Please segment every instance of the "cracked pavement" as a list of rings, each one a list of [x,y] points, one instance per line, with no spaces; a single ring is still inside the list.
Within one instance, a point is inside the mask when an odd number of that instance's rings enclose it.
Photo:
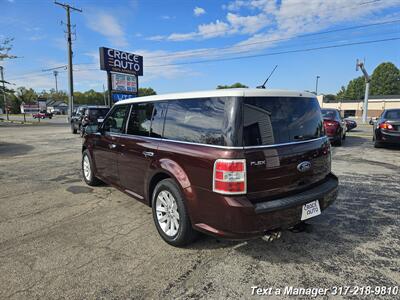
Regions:
[[[337,202],[320,216],[311,220],[305,233],[284,232],[281,239],[270,243],[260,239],[243,242],[218,241],[214,238],[202,236],[198,241],[186,248],[174,248],[162,241],[153,224],[151,209],[109,186],[87,187],[82,180],[80,173],[80,138],[70,133],[67,125],[57,124],[30,126],[0,124],[0,299],[150,299],[251,298],[251,286],[279,288],[286,286],[329,288],[333,286],[357,285],[362,286],[400,286],[400,148],[374,149],[371,139],[371,126],[362,126],[349,134],[343,147],[333,148],[333,172],[340,177],[340,190]]]

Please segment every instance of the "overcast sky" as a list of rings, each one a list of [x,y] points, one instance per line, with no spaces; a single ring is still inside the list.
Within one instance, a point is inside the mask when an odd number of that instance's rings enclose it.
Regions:
[[[72,12],[72,23],[76,25],[76,37],[74,41],[75,85],[76,90],[94,89],[100,91],[106,82],[106,73],[99,70],[98,48],[102,46],[129,51],[144,56],[144,76],[139,79],[139,86],[144,87],[152,86],[158,93],[211,89],[220,84],[243,83],[252,87],[259,86],[276,64],[278,69],[268,84],[272,88],[315,90],[315,76],[320,75],[319,91],[323,93],[335,93],[352,78],[362,75],[355,70],[356,58],[366,59],[367,69],[371,71],[381,62],[391,61],[400,66],[400,40],[393,40],[400,37],[400,0],[290,0],[286,1],[266,0],[233,1],[203,0],[136,0],[126,1],[70,0],[70,4],[82,9],[82,13]],[[6,78],[19,86],[32,87],[39,91],[55,87],[52,72],[40,72],[45,69],[67,64],[65,31],[65,11],[48,0],[0,0],[2,15],[0,19],[0,38],[14,37],[14,48],[12,52],[20,58],[3,62]],[[66,72],[60,69],[59,88],[67,90]],[[338,46],[364,42],[369,43],[343,47]],[[336,47],[309,51],[305,50],[332,46]]]

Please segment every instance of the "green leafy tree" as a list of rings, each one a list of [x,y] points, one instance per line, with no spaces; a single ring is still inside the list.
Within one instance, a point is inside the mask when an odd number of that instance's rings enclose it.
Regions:
[[[364,97],[365,91],[365,80],[363,76],[360,76],[350,81],[347,87],[346,91],[346,95],[345,99],[356,100],[362,99]]]
[[[47,100],[51,100],[62,101],[65,103],[69,102],[68,101],[68,96],[66,92],[61,90],[60,89],[57,93],[54,88],[49,90],[44,90],[38,94],[39,97]]]
[[[100,105],[104,105],[104,94],[101,92],[97,92],[92,89],[89,90],[84,92],[74,92],[74,104],[77,105],[83,104]]]
[[[238,88],[247,88],[249,87],[241,83],[237,82],[238,83],[235,83],[231,85],[219,85],[218,84],[217,89],[223,89]]]
[[[346,87],[344,86],[343,85],[338,93],[337,92],[336,99],[341,100],[347,99],[346,96]]]
[[[370,95],[400,95],[400,71],[393,63],[389,62],[384,62],[377,67],[372,74],[371,79],[371,86]]]
[[[336,99],[336,95],[331,94],[327,94],[325,95],[324,96],[324,101],[330,102],[331,101],[335,101]]]
[[[5,38],[1,40],[0,41],[0,61],[2,61],[6,59],[10,59],[15,58],[17,57],[8,53],[11,51],[13,38]],[[14,92],[12,89],[8,89],[7,87],[3,87],[3,84],[10,84],[10,83],[4,80],[3,82],[0,78],[0,95],[1,93],[0,102],[0,107],[4,109],[5,104],[4,103],[4,98],[3,94],[5,94],[7,99],[12,96]],[[7,102],[8,106],[11,104]]]
[[[0,41],[0,61],[7,59],[17,58],[16,57],[16,56],[9,54],[9,53],[12,48],[12,41],[15,39],[11,38],[5,38]]]
[[[149,87],[150,88],[139,88],[138,93],[138,95],[139,97],[146,96],[156,95],[157,94],[155,90],[153,88]]]
[[[24,87],[19,87],[15,90],[17,91],[7,92],[6,94],[8,107],[10,108],[10,112],[15,114],[20,113],[20,107],[22,103],[28,104],[32,104],[33,103],[37,100],[38,96],[37,94],[32,88],[28,89]]]

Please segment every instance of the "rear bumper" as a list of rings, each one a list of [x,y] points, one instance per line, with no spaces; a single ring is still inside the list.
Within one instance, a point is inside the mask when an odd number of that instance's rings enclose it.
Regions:
[[[238,197],[227,197],[203,190],[194,191],[200,198],[196,203],[195,207],[190,207],[189,211],[195,228],[202,232],[223,238],[236,240],[247,239],[264,235],[271,230],[283,230],[297,224],[301,221],[302,205],[315,200],[319,200],[321,210],[325,209],[337,199],[338,189],[338,178],[331,173],[325,182],[311,189],[292,196],[254,204],[249,201],[246,196]]]
[[[341,136],[340,131],[336,130],[326,130],[326,135],[329,139],[331,141],[336,141],[341,139]]]
[[[391,132],[379,130],[376,133],[376,140],[380,142],[383,142],[393,144],[400,144],[400,132]]]

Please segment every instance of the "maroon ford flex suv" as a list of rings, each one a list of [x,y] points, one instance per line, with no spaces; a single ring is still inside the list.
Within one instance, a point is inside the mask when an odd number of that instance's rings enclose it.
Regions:
[[[318,215],[336,199],[338,190],[338,178],[331,173],[331,160],[330,143],[325,135],[320,108],[315,96],[309,93],[252,89],[230,89],[213,91],[151,96],[125,100],[116,104],[108,114],[96,133],[85,136],[82,151],[82,167],[84,180],[90,185],[95,185],[101,180],[152,207],[154,222],[161,237],[170,244],[180,246],[193,241],[197,231],[229,239],[247,239],[286,229],[298,224],[307,219]]]

